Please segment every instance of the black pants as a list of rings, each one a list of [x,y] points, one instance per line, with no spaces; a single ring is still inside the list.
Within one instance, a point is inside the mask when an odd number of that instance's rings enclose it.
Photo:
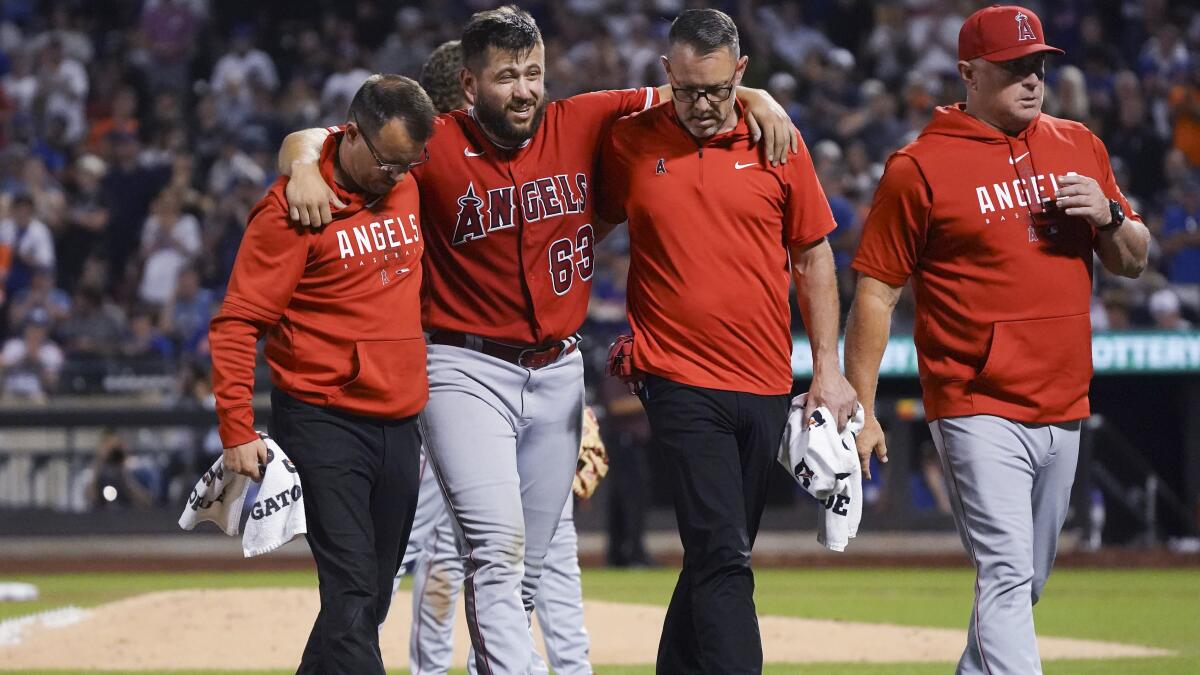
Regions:
[[[621,567],[651,564],[653,562],[645,549],[644,540],[646,510],[648,505],[648,469],[646,455],[646,439],[634,433],[627,421],[611,417],[606,419],[606,426],[602,429],[612,465],[621,467],[621,471],[610,472],[606,481],[607,499],[608,546],[607,561],[609,565]],[[639,420],[638,424],[645,424],[644,420]]]
[[[338,673],[384,675],[377,628],[384,620],[391,600],[392,582],[409,537],[418,494],[420,437],[415,416],[396,421],[353,415],[305,403],[276,390],[272,396],[272,421],[270,432],[297,468],[302,485],[308,531],[307,539],[317,566],[321,607],[305,648],[298,673],[328,675]]]
[[[753,598],[754,582],[751,567],[751,551],[763,513],[769,476],[786,421],[790,396],[765,396],[695,387],[648,375],[643,398],[657,448],[670,467],[676,516],[684,552],[683,566],[666,615],[657,660],[657,674],[756,674],[762,671],[762,648]]]

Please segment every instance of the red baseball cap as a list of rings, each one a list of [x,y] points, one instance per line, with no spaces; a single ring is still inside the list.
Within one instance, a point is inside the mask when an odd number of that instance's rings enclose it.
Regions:
[[[1063,54],[1062,50],[1045,44],[1043,28],[1040,20],[1034,12],[1023,7],[1012,5],[994,5],[977,11],[968,17],[960,30],[958,44],[958,58],[964,62],[980,57],[992,62],[1001,62],[1015,59],[1039,52]]]

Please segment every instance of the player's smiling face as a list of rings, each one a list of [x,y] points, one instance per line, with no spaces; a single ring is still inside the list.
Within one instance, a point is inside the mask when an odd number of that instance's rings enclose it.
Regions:
[[[736,123],[735,108],[735,92],[741,81],[748,60],[746,56],[738,58],[730,48],[720,48],[708,54],[701,54],[691,45],[680,43],[672,46],[662,61],[673,91],[673,101],[678,119],[692,135],[698,138],[705,138],[731,130]]]
[[[1016,59],[1000,62],[990,62],[981,58],[966,62],[960,62],[960,71],[968,88],[968,111],[987,122],[1008,133],[1018,133],[1030,124],[1042,109],[1044,95],[1045,53],[1035,53]]]
[[[489,47],[478,72],[469,67],[464,70],[463,85],[467,98],[475,107],[476,117],[494,141],[506,146],[518,146],[533,136],[542,120],[545,104],[544,71],[544,47],[538,43],[530,51],[521,53]]]

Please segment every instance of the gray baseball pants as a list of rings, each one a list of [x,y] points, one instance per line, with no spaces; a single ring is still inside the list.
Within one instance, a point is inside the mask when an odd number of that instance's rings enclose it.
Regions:
[[[1055,559],[1059,534],[1066,516],[1078,458],[1080,423],[1028,424],[988,415],[938,419],[929,424],[945,472],[957,527],[976,571],[975,600],[969,624],[967,644],[956,671],[959,675],[1026,675],[1042,673],[1031,608],[1039,600]]]
[[[463,579],[463,563],[451,517],[431,468],[424,464],[416,519],[402,569],[410,569],[413,578],[412,599],[412,627],[410,637],[410,669],[414,675],[435,675],[447,673],[451,666],[455,607]],[[543,575],[535,601],[535,615],[542,629],[547,655],[554,672],[560,675],[592,675],[589,659],[589,639],[584,624],[576,529],[573,522],[574,499],[568,497],[545,559]],[[548,672],[535,651],[532,672]],[[468,663],[469,672],[477,672],[473,660]]]
[[[529,627],[546,554],[572,487],[580,440],[584,390],[582,357],[577,349],[541,369],[531,370],[464,348],[432,344],[428,348],[430,399],[420,418],[426,450],[464,544],[466,616],[479,673],[526,675],[532,668],[533,643]]]

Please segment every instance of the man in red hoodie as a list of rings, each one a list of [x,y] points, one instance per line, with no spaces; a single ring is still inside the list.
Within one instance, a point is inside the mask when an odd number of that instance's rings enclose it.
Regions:
[[[319,575],[321,608],[303,654],[299,673],[384,673],[378,642],[378,627],[387,613],[395,574],[409,534],[417,497],[420,442],[416,417],[427,401],[426,351],[420,321],[423,240],[420,231],[418,190],[405,174],[426,157],[435,112],[431,101],[415,81],[392,74],[369,77],[351,102],[347,124],[329,135],[320,154],[319,169],[343,205],[328,226],[318,231],[292,225],[284,193],[288,178],[280,178],[252,210],[221,311],[210,326],[214,385],[226,469],[258,479],[268,453],[254,426],[252,405],[256,343],[264,335],[273,386],[271,432],[293,462],[301,478],[310,545]]]
[[[1088,390],[1092,372],[1089,315],[1093,252],[1110,272],[1136,278],[1146,266],[1149,234],[1117,187],[1104,145],[1084,125],[1041,114],[1046,54],[1062,52],[1045,44],[1040,22],[1033,12],[1016,6],[993,6],[971,14],[960,31],[958,70],[967,89],[966,104],[939,108],[919,138],[890,157],[869,213],[853,267],[861,273],[846,336],[846,372],[868,413],[866,429],[856,439],[865,469],[871,453],[887,456],[873,404],[880,362],[887,342],[891,314],[904,284],[913,280],[917,310],[915,337],[927,418],[948,479],[957,526],[978,575],[967,646],[958,666],[958,673],[1041,673],[1031,613],[1051,570],[1075,472],[1081,420],[1089,415]]]

